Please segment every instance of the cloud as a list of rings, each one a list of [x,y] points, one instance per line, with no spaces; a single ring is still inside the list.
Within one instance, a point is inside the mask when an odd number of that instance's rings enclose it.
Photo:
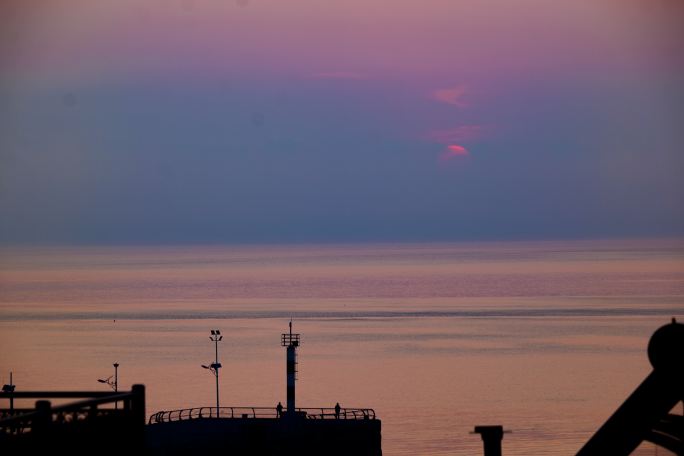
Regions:
[[[359,80],[366,79],[366,75],[359,73],[355,72],[339,71],[334,72],[321,72],[312,74],[308,77],[315,79],[336,79]]]
[[[459,85],[452,88],[440,89],[436,90],[431,93],[431,98],[437,101],[448,104],[463,108],[469,106],[463,99],[467,92],[467,89],[465,85]]]
[[[460,157],[466,157],[470,155],[469,151],[464,147],[460,145],[456,144],[448,145],[441,155],[439,157],[439,161],[442,162],[448,161]]]
[[[485,133],[483,125],[463,125],[451,129],[437,130],[433,130],[427,133],[425,137],[427,140],[444,144],[466,142],[474,141],[482,138]]]

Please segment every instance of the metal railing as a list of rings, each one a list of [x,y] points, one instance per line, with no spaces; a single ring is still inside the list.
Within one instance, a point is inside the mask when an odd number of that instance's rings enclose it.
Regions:
[[[259,418],[274,419],[286,416],[288,412],[283,412],[281,416],[275,407],[219,407],[199,407],[193,408],[157,412],[149,417],[148,424],[154,424],[188,420],[216,418],[227,419],[250,419]],[[337,414],[335,408],[296,408],[297,416],[303,416],[307,419],[317,419],[332,420],[336,419],[349,420],[376,420],[375,410],[366,408],[341,408]]]
[[[282,335],[281,333],[281,345],[285,347],[292,345],[297,346],[301,345],[300,344],[300,334],[287,333],[283,333]]]
[[[0,393],[0,399],[6,398],[21,399],[42,399],[35,402],[35,409],[25,409],[0,410],[0,435],[17,435],[29,432],[34,433],[43,432],[54,426],[80,422],[105,417],[111,417],[129,422],[134,426],[145,426],[145,394],[143,385],[134,385],[131,391],[115,393],[107,392],[37,392],[26,391],[7,393]],[[56,399],[70,399],[87,398],[87,399],[53,407],[45,398]],[[119,403],[123,405],[120,409],[99,407],[108,404],[115,405]]]

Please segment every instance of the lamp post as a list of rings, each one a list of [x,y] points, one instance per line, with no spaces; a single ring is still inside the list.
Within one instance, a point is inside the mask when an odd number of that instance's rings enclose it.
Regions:
[[[222,340],[223,336],[220,334],[220,330],[211,330],[211,334],[210,338],[215,344],[215,362],[209,365],[202,365],[203,368],[207,369],[215,376],[216,384],[216,417],[219,418],[219,369],[223,366],[218,361],[218,342]]]
[[[118,392],[118,371],[119,363],[114,363],[113,366],[115,371],[113,376],[114,380],[112,382],[112,376],[111,376],[106,379],[98,379],[98,382],[102,383],[107,384],[116,392],[114,393]],[[115,409],[118,409],[118,401],[115,401]]]
[[[13,374],[10,370],[9,383],[2,386],[2,392],[9,393],[13,393],[16,385],[13,384]],[[10,415],[13,415],[14,407],[14,399],[12,395],[11,394],[9,398],[10,404]]]

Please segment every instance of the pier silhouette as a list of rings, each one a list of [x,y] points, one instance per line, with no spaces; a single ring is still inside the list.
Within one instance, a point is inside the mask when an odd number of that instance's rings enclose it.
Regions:
[[[281,345],[286,350],[286,406],[278,405],[270,407],[203,407],[157,412],[150,417],[147,429],[148,450],[153,454],[182,455],[204,451],[218,451],[230,455],[260,454],[269,455],[316,456],[321,454],[337,456],[381,456],[381,423],[372,408],[341,408],[338,403],[333,407],[304,408],[296,406],[297,350],[301,344],[301,335],[293,332],[293,326],[290,320],[288,332],[281,334]]]

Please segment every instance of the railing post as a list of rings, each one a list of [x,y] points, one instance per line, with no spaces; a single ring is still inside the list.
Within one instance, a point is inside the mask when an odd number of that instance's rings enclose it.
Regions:
[[[484,445],[484,456],[502,456],[502,449],[501,442],[503,438],[503,426],[496,425],[494,426],[475,426],[474,433],[480,434]]]
[[[146,422],[145,407],[145,387],[141,384],[136,384],[132,386],[131,392],[132,396],[131,403],[130,418],[131,430],[133,434],[133,440],[138,444],[133,448],[145,448],[145,426]]]
[[[145,386],[141,384],[136,384],[132,386],[131,413],[132,418],[136,424],[144,427],[145,423]]]
[[[52,410],[50,401],[44,400],[40,400],[35,402],[35,408],[36,416],[33,421],[31,430],[37,437],[46,435],[49,431],[52,419]]]
[[[98,409],[97,405],[92,405],[89,407],[88,418],[92,420],[93,420],[97,418],[97,409]]]

